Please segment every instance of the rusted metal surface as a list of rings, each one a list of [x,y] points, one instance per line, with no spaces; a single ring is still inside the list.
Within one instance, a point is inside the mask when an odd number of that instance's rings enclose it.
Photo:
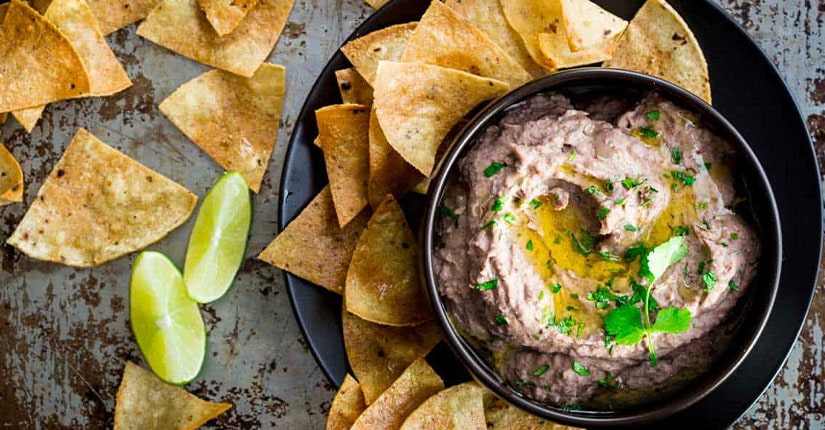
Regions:
[[[125,360],[141,361],[128,321],[128,272],[134,255],[88,271],[29,260],[5,245],[0,247],[0,419],[0,428],[111,428],[115,395]],[[279,271],[251,258],[244,265],[235,287],[220,301],[202,308],[209,331],[208,357],[202,375],[186,388],[207,399],[231,402],[236,407],[210,426],[214,428],[322,428],[334,391],[311,357],[295,324]],[[202,197],[222,170],[178,131],[156,108],[175,88],[208,69],[137,37],[133,25],[108,37],[136,86],[112,97],[61,102],[48,107],[41,122],[30,136],[11,119],[3,128],[1,138],[22,163],[26,180],[25,202],[29,203],[78,127],[84,127],[108,143],[184,185]],[[275,235],[277,188],[286,142],[305,95],[328,58],[346,37],[372,10],[360,0],[298,0],[270,61],[287,66],[287,95],[279,139],[261,192],[255,199],[255,220],[247,256],[255,256]],[[777,65],[798,100],[814,136],[822,165],[825,153],[825,0],[723,0],[719,1],[753,35]],[[782,373],[754,408],[737,424],[736,428],[825,428],[825,350],[822,345],[825,322],[825,289],[820,279],[818,293],[801,338]],[[181,265],[191,221],[152,249],[163,250]],[[25,203],[0,208],[0,239],[5,240],[23,215]]]

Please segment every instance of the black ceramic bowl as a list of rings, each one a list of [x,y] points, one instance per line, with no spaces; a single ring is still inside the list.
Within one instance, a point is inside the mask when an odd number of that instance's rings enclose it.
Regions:
[[[782,255],[779,217],[774,196],[767,178],[758,160],[743,138],[726,119],[705,102],[683,89],[660,79],[630,71],[588,68],[557,73],[527,84],[494,101],[480,111],[458,135],[432,181],[421,232],[423,275],[432,305],[447,342],[475,379],[509,402],[540,417],[571,425],[590,427],[604,427],[648,425],[693,405],[716,388],[732,374],[748,355],[761,333],[772,308],[778,285]],[[433,251],[436,243],[435,228],[447,184],[456,171],[458,162],[488,126],[497,123],[504,113],[528,98],[541,93],[556,92],[569,96],[573,100],[603,95],[637,98],[648,91],[654,91],[701,116],[703,123],[731,144],[736,151],[737,177],[737,192],[748,197],[746,211],[762,240],[762,252],[755,280],[730,317],[735,317],[734,334],[729,345],[705,372],[674,393],[664,396],[660,400],[624,410],[608,411],[572,411],[534,401],[510,387],[459,332],[453,325],[439,294],[433,267]]]

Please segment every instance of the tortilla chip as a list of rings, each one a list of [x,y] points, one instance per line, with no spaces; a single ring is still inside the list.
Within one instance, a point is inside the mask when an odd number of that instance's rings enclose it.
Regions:
[[[433,168],[439,144],[454,125],[480,103],[506,93],[510,88],[507,83],[493,79],[480,77],[460,71],[431,65],[390,62],[382,61],[379,65],[375,83],[375,98],[374,103],[380,124],[389,143],[404,159],[425,175],[429,175]]]
[[[358,215],[343,229],[339,227],[329,187],[327,185],[307,206],[267,247],[258,258],[295,275],[338,294],[343,294],[347,271],[358,238],[366,226],[369,219],[369,213],[365,211]]]
[[[539,44],[538,34],[545,30],[554,19],[549,10],[549,3],[558,0],[500,0],[500,6],[509,25],[521,38],[527,51],[535,62],[546,69],[551,71],[555,70],[553,63],[542,54]]]
[[[427,430],[431,429],[448,430],[486,430],[483,400],[483,389],[474,382],[468,382],[448,388],[429,398],[407,417],[400,430]]]
[[[433,321],[412,327],[392,327],[373,323],[362,319],[344,310],[342,318],[344,344],[350,366],[359,381],[367,404],[371,404],[400,376],[404,369],[414,361],[427,355],[441,339],[441,331]]]
[[[214,403],[203,400],[178,387],[164,383],[152,373],[131,362],[127,362],[122,381],[117,392],[114,425],[114,430],[155,430],[196,429],[212,419],[222,414],[233,406],[228,403]]]
[[[685,22],[672,7],[663,0],[648,0],[638,12],[619,41],[613,58],[605,63],[604,67],[628,69],[656,76],[674,83],[692,92],[710,104],[712,100],[707,62],[696,38]]]
[[[391,430],[398,429],[402,424],[405,418],[429,397],[444,389],[444,385],[441,379],[426,362],[423,358],[419,358],[410,365],[392,385],[365,410],[352,426],[352,430],[379,430],[384,429]]]
[[[86,0],[90,7],[98,22],[99,28],[103,35],[107,35],[113,32],[136,22],[146,17],[151,11],[162,0]]]
[[[247,16],[231,34],[221,37],[217,34],[200,9],[196,0],[166,0],[155,7],[138,28],[137,34],[157,44],[196,61],[246,77],[252,77],[271,52],[283,29],[295,0],[263,0],[249,12]]]
[[[589,0],[561,0],[562,20],[570,50],[574,52],[587,49],[603,46],[612,54],[617,40],[627,26],[627,22],[605,10]]]
[[[340,226],[344,227],[368,205],[369,152],[369,109],[362,105],[344,104],[324,107],[316,111],[316,118],[319,131],[319,140],[322,148],[333,199]]]
[[[9,6],[9,3],[2,3],[4,4],[0,4],[0,24],[2,24]]]
[[[369,199],[371,207],[376,208],[385,200],[387,194],[391,194],[396,198],[400,198],[413,186],[425,178],[416,169],[405,161],[389,144],[379,124],[375,109],[372,109],[370,118],[369,133]]]
[[[373,89],[365,79],[353,68],[347,68],[335,72],[343,103],[348,104],[359,104],[367,106],[371,106],[373,101]]]
[[[0,206],[22,201],[23,183],[23,176],[21,168],[18,162],[2,143],[0,143]]]
[[[419,324],[432,318],[428,300],[420,281],[419,275],[417,241],[415,236],[408,226],[404,213],[394,198],[389,194],[373,215],[357,243],[347,275],[344,298],[344,306],[346,310],[368,321],[391,326],[411,326]]]
[[[7,118],[8,114],[9,113],[0,113],[0,126],[4,124]]]
[[[97,26],[97,22],[88,5],[84,0],[53,0],[46,11],[45,18],[54,25],[67,37],[79,54],[90,81],[89,95],[104,96],[113,94],[131,86],[132,82],[110,48]],[[41,116],[45,105],[12,112],[15,117],[27,131],[31,132]]]
[[[184,84],[160,104],[159,109],[188,137],[214,160],[228,171],[240,171],[253,191],[258,192],[266,172],[278,132],[285,87],[285,68],[264,62],[252,78],[245,78],[220,70],[211,70]]]
[[[206,17],[218,35],[224,36],[234,31],[251,10],[258,4],[259,0],[197,0]]]
[[[365,0],[365,2],[374,8],[377,9],[385,5],[385,4],[389,2],[389,0]]]
[[[345,44],[341,50],[365,80],[373,87],[377,69],[380,61],[396,61],[400,59],[404,52],[408,39],[415,29],[418,22],[394,25],[373,32]]]
[[[37,197],[7,242],[32,258],[79,267],[93,267],[145,247],[161,239],[188,219],[196,205],[197,197],[182,186],[149,169],[100,141],[84,129],[80,129],[73,139],[39,191]]]
[[[11,112],[15,118],[23,127],[27,132],[31,133],[42,115],[43,109],[44,111],[46,105],[18,110]]]
[[[78,53],[67,38],[53,25],[26,4],[18,0],[12,0],[3,23],[0,27],[0,73],[0,112],[7,112],[46,104],[58,100],[82,96],[90,90],[89,78]]]
[[[331,404],[326,425],[326,430],[349,430],[354,422],[366,408],[364,396],[358,382],[351,376],[347,374],[338,392],[334,398]]]
[[[537,78],[546,75],[547,71],[534,61],[526,49],[523,40],[510,26],[504,16],[499,0],[447,0],[445,4],[452,9],[466,21],[481,30],[533,77]]]
[[[541,419],[518,408],[495,396],[493,392],[485,388],[483,391],[483,399],[485,415],[488,430],[509,430],[513,429],[528,430],[581,430],[577,428],[559,424]]]
[[[433,1],[421,19],[417,27],[408,40],[401,61],[406,62],[424,63],[463,71],[473,74],[500,80],[516,86],[531,80],[532,76],[512,58],[492,41],[485,33],[464,21],[457,13],[439,1]]]

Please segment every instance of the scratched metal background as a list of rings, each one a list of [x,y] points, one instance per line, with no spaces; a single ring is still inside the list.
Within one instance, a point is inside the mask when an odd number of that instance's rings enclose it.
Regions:
[[[111,428],[116,392],[125,360],[142,360],[128,324],[128,272],[134,255],[91,270],[78,270],[23,258],[8,245],[1,245],[0,256],[0,428]],[[236,406],[211,426],[215,428],[322,428],[334,391],[309,354],[294,319],[277,270],[249,257],[233,289],[220,302],[202,308],[209,331],[208,357],[202,375],[186,388],[206,399],[228,401]],[[0,136],[22,164],[26,180],[25,203],[31,202],[45,177],[79,126],[86,128],[101,139],[182,184],[202,197],[222,170],[191,143],[157,110],[157,104],[182,84],[208,69],[137,37],[133,25],[108,37],[135,84],[132,88],[106,99],[87,99],[51,104],[31,136],[10,118]],[[341,42],[372,10],[360,0],[298,0],[270,61],[287,66],[287,94],[278,141],[261,193],[255,198],[255,219],[247,256],[254,257],[275,236],[277,188],[286,142],[303,99],[322,67]],[[760,43],[791,87],[808,121],[822,164],[825,154],[825,0],[719,0]],[[780,376],[754,408],[737,424],[736,428],[825,429],[825,351],[824,346],[825,292],[820,279],[817,297],[799,342]],[[160,249],[181,265],[191,221],[152,249]],[[25,204],[0,208],[0,239],[5,240],[24,213]]]

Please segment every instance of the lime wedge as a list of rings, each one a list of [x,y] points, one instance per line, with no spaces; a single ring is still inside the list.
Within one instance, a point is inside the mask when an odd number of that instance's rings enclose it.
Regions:
[[[196,302],[192,301],[187,294],[184,282],[179,270],[165,255],[155,252],[143,252],[136,259],[132,270],[130,292],[130,311],[132,328],[140,349],[153,372],[161,379],[171,384],[184,385],[196,377],[200,370],[205,357],[206,335],[204,323]]]
[[[244,258],[251,221],[251,200],[249,188],[243,176],[237,172],[228,172],[220,179],[207,194],[200,208],[188,246],[184,270],[184,279],[190,298],[201,303],[209,303],[222,297],[230,287],[237,272]]]

